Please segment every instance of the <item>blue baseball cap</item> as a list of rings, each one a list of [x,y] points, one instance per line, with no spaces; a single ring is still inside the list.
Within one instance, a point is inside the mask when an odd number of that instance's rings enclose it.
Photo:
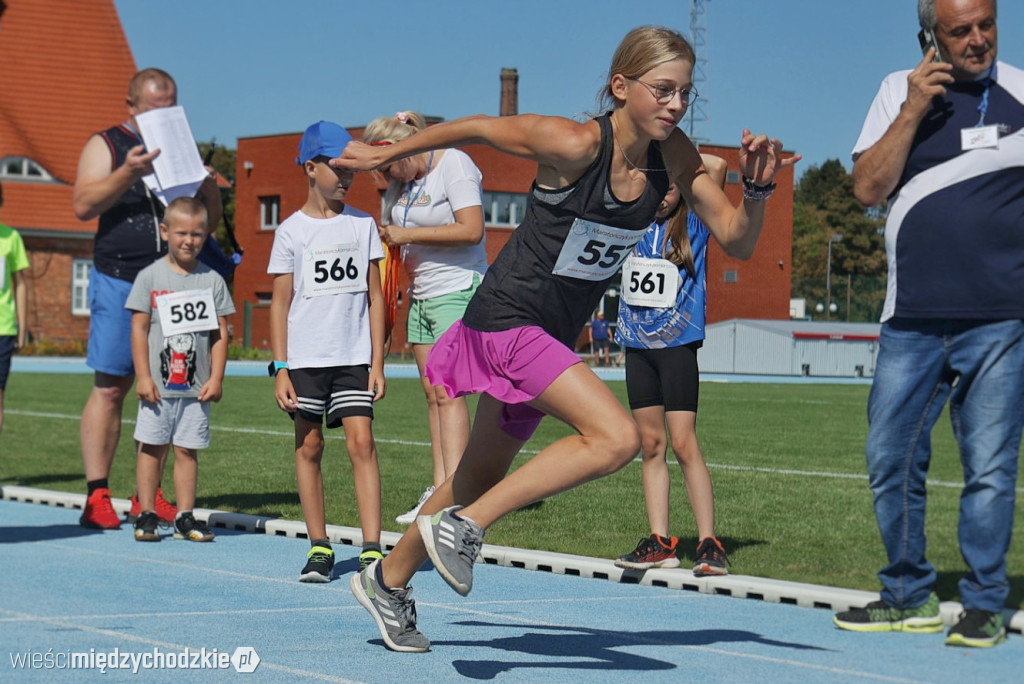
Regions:
[[[299,155],[296,160],[297,164],[301,165],[310,160],[322,155],[334,158],[339,157],[347,144],[353,139],[346,129],[332,122],[322,120],[309,126],[305,131],[299,145]]]

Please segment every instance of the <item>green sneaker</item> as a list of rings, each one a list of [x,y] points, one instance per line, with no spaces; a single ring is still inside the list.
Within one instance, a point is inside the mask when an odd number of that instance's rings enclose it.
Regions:
[[[382,552],[374,550],[368,550],[362,552],[359,556],[359,571],[362,571],[371,565],[374,561],[383,559],[383,555]]]
[[[959,622],[950,629],[945,644],[951,646],[986,648],[994,646],[1005,640],[1005,630],[1002,612],[995,613],[981,610],[971,609],[961,613]]]
[[[334,562],[334,554],[333,549],[322,546],[313,546],[307,554],[307,562],[300,574],[299,581],[307,583],[327,583],[331,581]]]
[[[943,622],[940,612],[938,595],[932,592],[925,603],[920,606],[909,609],[900,609],[892,607],[880,600],[872,602],[863,608],[857,608],[836,614],[832,620],[840,629],[862,632],[881,632],[896,631],[916,633],[937,633],[943,630]]]

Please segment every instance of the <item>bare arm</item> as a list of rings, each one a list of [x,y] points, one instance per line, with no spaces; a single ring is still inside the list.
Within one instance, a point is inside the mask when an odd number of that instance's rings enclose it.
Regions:
[[[368,390],[374,392],[374,402],[384,398],[386,391],[386,383],[384,373],[385,315],[385,302],[381,286],[380,261],[376,260],[370,262],[367,275],[368,281],[369,314],[371,347],[372,351]]]
[[[748,259],[752,255],[763,226],[765,202],[745,199],[736,207],[731,204],[718,181],[714,180],[690,141],[679,131],[672,134],[664,146],[669,167],[688,207],[695,212],[730,257]],[[780,170],[801,160],[800,154],[785,158],[781,157],[782,143],[763,135],[755,136],[748,130],[744,130],[739,155],[741,173],[756,185],[763,186],[771,183]]]
[[[152,162],[161,151],[157,150],[146,154],[144,146],[139,145],[129,150],[124,164],[112,171],[113,158],[104,140],[99,135],[93,135],[87,142],[80,156],[75,184],[73,191],[73,209],[78,220],[86,221],[95,218],[110,208],[140,179],[153,171]]]
[[[559,117],[525,114],[505,117],[472,116],[438,124],[392,145],[374,146],[354,141],[347,145],[341,157],[331,160],[330,165],[355,170],[371,170],[408,156],[432,150],[475,144],[484,144],[506,153],[535,161],[541,166],[537,181],[558,187],[578,178],[596,157],[600,144],[599,124],[594,119],[583,124]],[[546,168],[563,182],[549,181],[544,177]]]
[[[12,277],[15,301],[17,329],[16,348],[21,348],[25,346],[27,339],[28,329],[27,318],[28,320],[27,297],[27,281],[24,274],[24,269],[13,272]]]
[[[293,296],[293,273],[275,275],[272,290],[272,300],[270,310],[270,333],[273,358],[279,361],[287,361],[287,320]],[[297,409],[297,398],[287,369],[283,369],[277,373],[275,380],[275,399],[282,410],[293,412]]]
[[[950,73],[952,66],[947,63],[935,63],[931,61],[935,48],[931,48],[922,61],[908,76],[908,95],[899,112],[883,136],[873,145],[858,156],[853,169],[854,193],[858,200],[866,206],[873,206],[879,204],[894,191],[904,170],[914,137],[921,122],[929,110],[934,97],[944,95],[946,91],[945,85],[954,82],[954,77]]]
[[[159,392],[152,377],[149,359],[148,337],[151,319],[151,314],[147,312],[134,311],[131,318],[131,345],[133,361],[136,375],[136,393],[139,398],[150,403],[157,403],[160,399]]]
[[[211,338],[211,373],[210,377],[200,390],[198,397],[200,402],[217,402],[222,398],[223,390],[223,381],[226,368],[228,340],[227,320],[225,316],[218,316],[218,329],[210,332]]]
[[[477,244],[484,238],[484,223],[482,207],[478,205],[461,209],[454,212],[455,222],[444,226],[407,228],[392,224],[381,226],[379,230],[381,239],[389,246],[399,246],[405,244],[411,244],[450,247],[469,246]]]

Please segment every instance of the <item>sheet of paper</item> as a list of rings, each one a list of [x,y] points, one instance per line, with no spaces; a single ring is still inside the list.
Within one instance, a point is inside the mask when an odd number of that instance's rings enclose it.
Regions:
[[[194,196],[207,174],[204,168],[183,107],[174,106],[155,109],[136,115],[135,119],[144,143],[149,151],[159,149],[160,153],[153,162],[154,174],[143,178],[146,185],[165,205],[179,196]]]

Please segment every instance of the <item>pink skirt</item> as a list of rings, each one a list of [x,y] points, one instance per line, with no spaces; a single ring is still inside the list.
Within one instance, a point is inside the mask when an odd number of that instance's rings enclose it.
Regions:
[[[582,361],[574,352],[537,326],[525,326],[497,332],[482,332],[463,326],[461,319],[451,326],[438,340],[429,353],[426,365],[426,374],[431,384],[443,386],[449,395],[453,397],[484,392],[505,404],[501,428],[512,437],[524,441],[531,436],[544,414],[524,404],[538,397],[567,368]]]

